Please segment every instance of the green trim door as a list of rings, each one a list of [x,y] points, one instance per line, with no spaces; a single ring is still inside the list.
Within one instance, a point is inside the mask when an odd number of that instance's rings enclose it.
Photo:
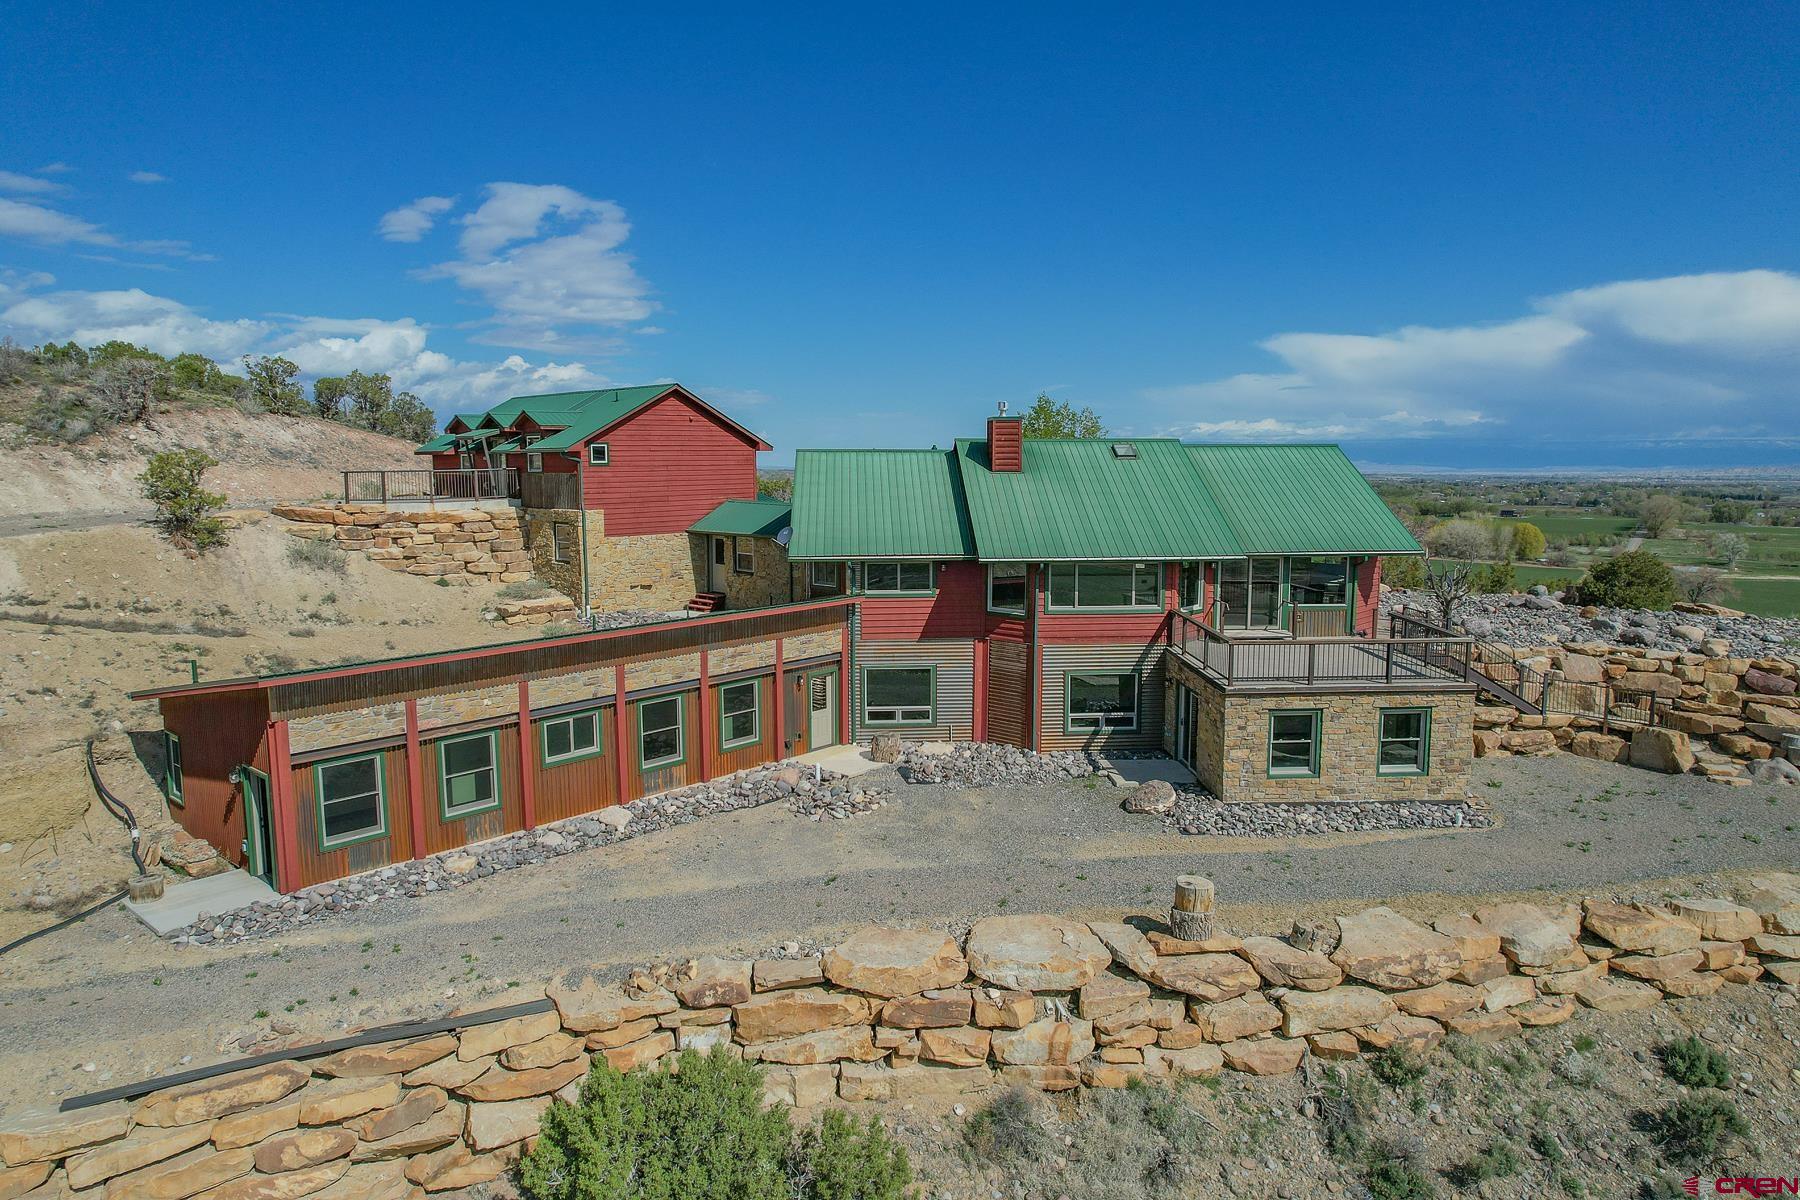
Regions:
[[[260,879],[277,890],[273,843],[269,779],[261,772],[247,766],[240,768],[243,796],[243,810],[246,835],[243,843],[248,873]]]
[[[806,678],[806,699],[808,714],[808,750],[816,750],[837,744],[839,727],[839,692],[837,667],[808,671]]]

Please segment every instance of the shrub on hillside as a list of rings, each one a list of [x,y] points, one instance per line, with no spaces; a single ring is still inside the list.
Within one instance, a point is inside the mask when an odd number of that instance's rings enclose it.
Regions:
[[[141,492],[156,510],[152,521],[171,541],[202,552],[225,541],[224,524],[215,514],[225,506],[226,497],[206,491],[200,485],[201,475],[220,461],[200,449],[185,449],[160,452],[152,456],[146,469],[137,477]]]
[[[1669,609],[1676,600],[1677,592],[1673,573],[1663,561],[1648,551],[1640,549],[1623,553],[1593,565],[1572,591],[1575,603],[1622,608]]]
[[[1481,593],[1507,593],[1515,590],[1517,585],[1515,568],[1510,561],[1481,564],[1474,572],[1471,580],[1474,590]]]
[[[873,1120],[866,1126],[839,1114],[796,1139],[785,1108],[763,1106],[760,1068],[716,1050],[705,1056],[683,1051],[671,1069],[619,1072],[597,1057],[573,1105],[555,1102],[541,1119],[539,1142],[520,1160],[519,1181],[526,1195],[536,1200],[899,1200],[912,1177],[905,1156]]]
[[[1673,1162],[1700,1166],[1718,1163],[1728,1140],[1749,1134],[1749,1127],[1731,1100],[1717,1096],[1688,1096],[1670,1106],[1655,1122],[1657,1136]]]
[[[1676,1082],[1688,1087],[1729,1088],[1731,1081],[1731,1070],[1726,1056],[1695,1037],[1690,1037],[1662,1046],[1659,1052],[1666,1073]]]
[[[495,595],[501,599],[533,599],[546,597],[555,594],[555,590],[548,585],[536,579],[528,579],[516,581],[503,585],[496,590]]]
[[[1424,586],[1426,579],[1426,568],[1424,559],[1416,555],[1383,559],[1381,566],[1382,583],[1388,587],[1407,590],[1418,590]]]
[[[348,555],[331,541],[305,539],[295,541],[288,548],[286,557],[291,565],[301,568],[324,571],[339,575],[348,574]]]
[[[1496,531],[1491,525],[1467,519],[1455,519],[1440,523],[1427,533],[1427,543],[1437,557],[1466,560],[1481,560],[1498,556]]]

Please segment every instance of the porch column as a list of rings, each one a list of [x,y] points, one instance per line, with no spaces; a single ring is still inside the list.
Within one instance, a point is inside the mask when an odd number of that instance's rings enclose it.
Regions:
[[[711,735],[712,715],[709,654],[707,647],[702,647],[699,652],[699,692],[696,717],[697,735],[700,740],[700,751],[698,759],[700,767],[700,781],[712,780],[714,774],[713,751],[713,740]]]
[[[985,742],[987,738],[989,696],[987,687],[988,679],[989,639],[983,637],[973,642],[973,668],[974,674],[973,697],[972,738],[978,742]]]
[[[425,843],[426,839],[424,806],[423,761],[417,704],[417,700],[409,698],[405,702],[405,756],[408,784],[409,822],[411,837],[412,858],[419,859],[426,855]]]
[[[626,760],[626,747],[628,742],[629,706],[626,701],[626,668],[622,663],[615,666],[615,764],[618,802],[622,804],[634,798],[628,794],[629,773]]]
[[[272,816],[278,889],[285,893],[297,890],[300,876],[298,846],[297,800],[293,786],[288,724],[286,720],[270,721],[268,729]]]
[[[849,610],[846,610],[846,618],[842,628],[839,680],[840,696],[839,703],[838,740],[840,745],[848,745],[851,741],[850,699],[852,694],[850,677],[851,665]]]
[[[773,716],[776,732],[777,761],[787,757],[787,744],[784,719],[785,701],[784,641],[778,635],[774,641],[774,674],[775,678]]]
[[[532,752],[533,732],[529,706],[529,685],[527,680],[521,679],[518,684],[518,747],[523,817],[523,828],[528,831],[534,829],[536,824],[534,785],[534,756]]]

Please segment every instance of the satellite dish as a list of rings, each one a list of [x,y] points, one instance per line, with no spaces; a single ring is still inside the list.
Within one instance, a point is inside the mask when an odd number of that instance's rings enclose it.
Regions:
[[[783,527],[775,536],[776,543],[784,548],[790,543],[792,535],[792,531],[791,527]]]

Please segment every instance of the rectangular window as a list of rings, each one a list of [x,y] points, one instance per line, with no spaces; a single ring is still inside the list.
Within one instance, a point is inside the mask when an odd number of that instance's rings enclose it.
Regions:
[[[864,592],[871,594],[930,594],[934,585],[933,563],[928,562],[869,562],[864,564]]]
[[[864,720],[869,725],[928,725],[933,723],[935,707],[935,670],[930,667],[871,667],[864,670]]]
[[[598,709],[544,719],[539,722],[543,764],[548,765],[591,757],[602,753],[600,736],[601,718]]]
[[[1083,562],[1051,564],[1050,569],[1050,602],[1052,608],[1073,609],[1158,609],[1162,607],[1161,564]]]
[[[647,769],[678,763],[684,758],[684,735],[681,696],[667,696],[638,702],[640,753],[640,767]]]
[[[720,743],[722,750],[755,743],[760,739],[760,684],[757,679],[722,685],[719,690],[720,720]]]
[[[588,447],[588,461],[590,465],[609,465],[609,445],[605,443],[590,443]]]
[[[1428,773],[1431,710],[1427,708],[1382,709],[1379,719],[1377,772],[1381,775],[1422,775]]]
[[[1132,672],[1071,674],[1066,675],[1065,704],[1066,727],[1068,731],[1092,730],[1133,730],[1137,728],[1138,676]]]
[[[525,456],[526,468],[529,473],[542,473],[543,456],[541,452],[527,452]]]
[[[839,592],[838,564],[833,563],[813,562],[808,564],[808,574],[810,589],[813,595],[832,594]]]
[[[164,736],[165,760],[164,790],[167,799],[178,806],[184,804],[182,750],[179,736],[165,731]]]
[[[1024,563],[995,563],[988,566],[988,608],[991,612],[1023,615],[1026,611],[1026,571]]]
[[[734,572],[740,574],[753,574],[755,565],[754,546],[753,539],[742,537],[733,537],[733,558]]]
[[[444,739],[438,743],[440,812],[445,819],[457,818],[493,809],[500,805],[497,766],[497,734],[492,730],[467,736]]]
[[[463,469],[468,469],[472,468],[473,460],[473,456],[467,452],[463,452],[458,454],[459,466]]]
[[[1318,776],[1320,755],[1319,735],[1321,715],[1319,710],[1274,711],[1270,715],[1268,764],[1268,774],[1273,777]]]
[[[1181,562],[1179,572],[1179,604],[1182,609],[1190,611],[1202,608],[1204,599],[1204,564],[1197,561]]]
[[[322,763],[314,767],[314,787],[320,849],[325,850],[386,835],[384,777],[380,755],[371,755]]]
[[[565,522],[553,522],[551,526],[552,556],[554,563],[565,564],[572,560],[575,538],[575,532],[572,526]]]
[[[1344,605],[1347,597],[1347,559],[1340,557],[1324,558],[1296,557],[1289,560],[1291,600],[1296,604],[1317,605]]]

